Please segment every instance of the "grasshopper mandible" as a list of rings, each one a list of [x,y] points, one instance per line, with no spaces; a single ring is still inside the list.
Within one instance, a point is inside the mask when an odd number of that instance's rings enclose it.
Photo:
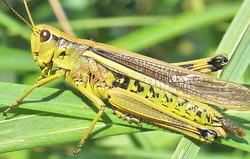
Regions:
[[[6,4],[31,30],[31,46],[32,56],[36,64],[41,70],[41,76],[32,87],[25,92],[14,104],[4,111],[3,115],[6,116],[9,111],[17,108],[22,100],[32,91],[36,88],[63,77],[65,78],[66,82],[92,101],[99,111],[81,140],[75,153],[79,153],[82,147],[99,118],[102,116],[106,107],[105,103],[109,103],[113,106],[113,110],[116,115],[130,122],[134,122],[141,126],[141,119],[162,127],[170,129],[204,142],[211,142],[218,137],[223,138],[228,138],[228,133],[237,137],[241,137],[245,136],[245,132],[237,125],[223,116],[208,104],[218,106],[229,109],[242,110],[250,110],[250,91],[245,87],[216,78],[205,74],[206,73],[219,70],[224,66],[227,61],[227,57],[223,54],[212,57],[199,60],[173,64],[169,64],[155,59],[93,41],[77,38],[67,34],[49,25],[35,25],[31,16],[26,0],[23,0],[31,25],[4,0]]]

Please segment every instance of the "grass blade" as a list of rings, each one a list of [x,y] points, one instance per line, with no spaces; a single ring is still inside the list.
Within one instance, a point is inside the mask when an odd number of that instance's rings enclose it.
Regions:
[[[99,18],[84,19],[74,20],[70,20],[69,22],[73,29],[78,30],[87,29],[106,28],[119,27],[138,26],[153,25],[151,24],[159,23],[159,21],[165,20],[168,18],[165,16],[135,16],[137,17],[132,16],[130,17],[117,17]],[[56,27],[60,27],[58,23],[57,22],[55,23],[48,23],[51,25]]]
[[[221,5],[217,5],[206,9],[200,12],[184,13],[173,18],[162,21],[157,24],[153,26],[147,27],[138,31],[132,33],[122,37],[110,42],[109,44],[132,51],[137,51],[148,48],[157,44],[164,41],[190,31],[206,26],[210,25],[215,23],[232,17],[235,13],[239,7],[239,3],[224,3]]]
[[[96,114],[92,109],[91,103],[82,101],[82,100],[70,91],[66,91],[48,88],[39,88],[30,94],[22,104],[18,110],[12,112],[8,115],[7,120],[0,116],[0,128],[1,126],[0,135],[0,153],[5,152],[13,151],[35,147],[61,143],[76,141],[80,140],[84,132]],[[128,133],[140,132],[141,131],[136,124],[129,124],[125,121],[121,120],[112,114],[113,114],[111,110],[104,111],[109,115],[105,115],[97,124],[91,136],[95,138],[106,136]],[[20,85],[14,84],[0,83],[0,111],[2,112],[8,106],[23,92],[29,88],[29,86]],[[144,130],[149,130],[152,128],[156,130],[159,128],[144,124]]]
[[[186,138],[187,137],[182,137],[182,138],[179,143],[176,149],[174,155],[173,153],[172,159],[191,159],[195,158],[195,157],[199,151],[202,144],[201,142],[193,141],[195,142],[190,142],[190,139]]]
[[[11,18],[11,17],[0,10],[0,24],[6,27],[13,33],[17,35],[19,35],[23,37],[24,39],[29,40],[30,38],[30,31],[27,27],[22,25],[15,20],[16,19]],[[13,27],[14,26],[16,27]]]
[[[31,55],[30,51],[19,49],[10,48],[4,47],[0,47],[1,58],[0,59],[0,70],[7,70],[24,71],[38,71],[36,66],[31,56]]]

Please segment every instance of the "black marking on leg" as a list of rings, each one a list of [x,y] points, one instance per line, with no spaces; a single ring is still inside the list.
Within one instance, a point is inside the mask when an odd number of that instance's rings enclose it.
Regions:
[[[179,65],[179,66],[184,68],[191,69],[193,68],[194,64],[185,64],[183,65]]]
[[[173,98],[171,98],[170,97],[169,102],[173,102]]]
[[[119,87],[120,85],[120,78],[118,78],[114,80],[113,85],[115,87]]]
[[[209,132],[206,134],[209,134],[215,139],[218,137],[216,132],[212,130],[208,129],[207,131]]]
[[[163,106],[168,107],[168,105],[162,103]]]
[[[34,52],[35,56],[39,56],[39,52]]]
[[[207,121],[210,122],[211,122],[211,119],[209,115],[206,115]]]
[[[135,80],[134,85],[136,88],[138,92],[143,92],[144,91],[144,87],[141,86],[139,80]]]
[[[154,88],[151,86],[149,90],[149,91],[152,95],[153,98],[157,97],[156,96],[156,94]]]
[[[194,105],[188,108],[188,110],[190,110],[194,111],[198,109],[199,107],[196,105]]]
[[[213,66],[213,67],[209,69],[212,71],[217,71],[223,68],[226,62],[227,64],[228,60],[226,56],[222,55],[221,55],[219,56],[218,56],[208,61],[207,63]]]
[[[196,113],[196,114],[200,119],[201,117],[202,112],[198,110]]]
[[[138,89],[138,92],[143,92],[144,91],[144,87],[140,86]]]
[[[127,89],[129,85],[130,81],[130,78],[126,77],[125,76],[123,83],[120,83],[120,88]]]
[[[189,110],[185,110],[185,113],[189,115],[190,116],[192,115],[187,111]]]
[[[176,107],[174,107],[175,110],[179,111],[181,110]]]
[[[208,129],[198,129],[200,133],[200,137],[207,139],[208,134],[211,135],[215,140],[217,137],[217,133],[215,131]]]
[[[139,80],[135,80],[134,85],[136,87],[137,87],[141,84],[139,84]]]
[[[118,78],[113,82],[113,86],[115,87],[119,87],[125,89],[127,89],[129,85],[130,81],[131,80],[127,77],[123,77],[125,78]]]
[[[7,112],[3,112],[2,114],[3,116],[7,116],[9,114]]]
[[[216,124],[221,123],[217,120],[212,120],[212,123],[218,123]]]
[[[169,99],[166,93],[164,96],[166,100],[166,102],[169,102]]]
[[[183,103],[182,103],[178,101],[177,102],[178,104],[177,105],[178,107],[183,106]]]
[[[66,52],[64,51],[63,51],[58,55],[61,56],[66,56]]]
[[[159,98],[159,93],[155,93],[155,97],[158,98]]]

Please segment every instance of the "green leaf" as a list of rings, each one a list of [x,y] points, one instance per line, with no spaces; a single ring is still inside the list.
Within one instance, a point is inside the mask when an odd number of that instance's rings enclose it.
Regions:
[[[70,91],[42,87],[42,88],[37,89],[29,95],[17,110],[11,111],[5,120],[1,115],[0,128],[1,126],[0,135],[0,152],[6,152],[13,151],[35,147],[55,144],[75,141],[79,141],[95,116],[97,111],[88,100],[83,100]],[[138,127],[136,124],[128,124],[127,122],[120,119],[115,116],[110,109],[106,109],[106,114],[97,124],[91,134],[92,138],[99,138],[99,137],[139,132],[142,130],[160,129],[149,125],[143,124],[143,129]],[[0,82],[0,108],[1,112],[15,101],[21,94],[31,86],[3,83]]]
[[[137,51],[148,48],[171,38],[176,37],[190,31],[206,26],[214,24],[223,20],[231,18],[235,13],[239,7],[239,3],[223,3],[223,4],[210,7],[198,12],[193,12],[183,13],[172,18],[169,18],[165,20],[161,21],[157,24],[139,30],[117,39],[110,42],[109,44],[115,46],[126,49],[132,51]]]
[[[35,64],[34,60],[32,59],[31,52],[26,50],[16,49],[4,47],[0,47],[1,58],[0,59],[0,71],[3,70],[7,70],[24,71],[38,71],[38,69]]]
[[[10,32],[11,31],[14,34],[19,35],[26,39],[27,40],[31,39],[30,38],[30,30],[26,27],[28,26],[24,26],[19,23],[14,19],[8,15],[4,13],[0,10],[0,24],[8,28]]]
[[[160,21],[165,20],[168,18],[165,16],[133,16],[131,17],[118,17],[100,18],[83,19],[75,20],[70,20],[69,22],[72,27],[72,29],[91,29],[113,27],[121,27],[134,26],[138,26],[151,25],[155,23],[157,23]],[[60,26],[57,21],[56,23],[48,23],[51,25],[56,27],[60,27]]]
[[[183,159],[191,159],[195,158],[195,157],[199,151],[202,144],[201,142],[197,141],[195,141],[191,142],[190,139],[186,138],[187,137],[182,137],[182,138],[177,147],[174,154],[173,153],[172,159],[182,158]]]

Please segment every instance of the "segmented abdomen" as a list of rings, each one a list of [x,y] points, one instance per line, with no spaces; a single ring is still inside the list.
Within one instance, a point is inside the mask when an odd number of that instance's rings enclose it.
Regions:
[[[128,90],[137,94],[153,102],[159,106],[164,108],[178,115],[195,122],[203,125],[220,126],[222,125],[219,119],[223,116],[217,112],[217,111],[203,103],[197,102],[183,98],[166,91],[161,90],[144,83],[137,80],[134,80],[127,77],[120,77],[115,80],[113,84],[114,87],[119,87]]]

